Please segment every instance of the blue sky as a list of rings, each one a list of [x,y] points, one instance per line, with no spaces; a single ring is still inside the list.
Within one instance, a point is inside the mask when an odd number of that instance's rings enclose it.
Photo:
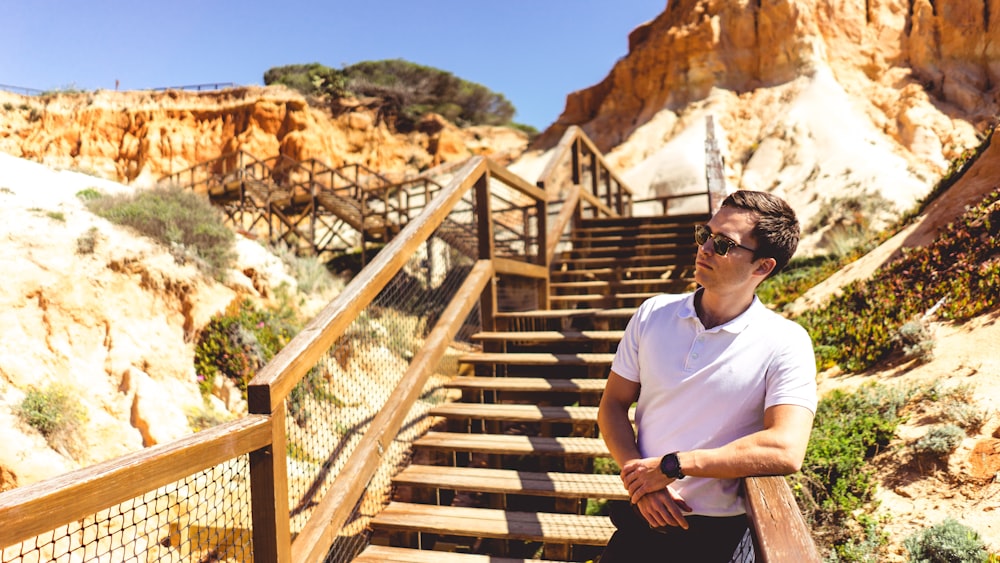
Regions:
[[[0,0],[4,33],[0,34],[0,84],[47,90],[56,88],[113,89],[118,79],[121,90],[220,82],[260,85],[266,69],[286,64],[318,62],[337,68],[360,61],[399,58],[439,68],[503,94],[518,108],[515,120],[543,129],[560,115],[568,93],[602,81],[617,60],[626,54],[628,32],[664,11],[667,0],[509,0],[503,3],[480,0],[357,0],[353,2],[308,0],[222,2],[209,0],[90,0]]]

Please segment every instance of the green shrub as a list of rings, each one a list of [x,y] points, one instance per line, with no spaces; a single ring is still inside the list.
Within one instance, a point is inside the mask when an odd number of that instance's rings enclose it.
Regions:
[[[806,517],[816,525],[839,525],[848,518],[852,511],[862,507],[871,500],[875,486],[870,469],[866,468],[866,461],[888,445],[900,421],[900,413],[913,393],[876,385],[865,385],[851,394],[837,389],[819,402],[810,440],[801,472],[791,477],[793,490]]]
[[[916,454],[940,460],[944,460],[959,446],[966,435],[964,430],[955,424],[945,424],[932,427],[929,431],[914,444],[913,449]]]
[[[82,255],[87,255],[92,254],[95,250],[99,236],[99,232],[96,227],[90,227],[86,232],[79,237],[76,242],[77,246],[76,253]]]
[[[264,84],[284,84],[308,95],[322,95],[341,96],[348,94],[382,98],[384,105],[381,114],[394,116],[399,126],[410,126],[424,114],[434,112],[461,125],[501,125],[509,123],[515,112],[514,106],[501,94],[496,93],[481,85],[458,78],[449,72],[399,59],[373,61],[365,61],[336,70],[318,63],[289,65],[270,69],[264,73]]]
[[[3,105],[3,109],[6,111],[11,111],[15,108],[13,104],[9,102],[5,102]]]
[[[115,223],[130,227],[170,248],[176,259],[182,263],[190,258],[204,273],[221,280],[235,259],[234,241],[235,237],[231,230],[224,225],[219,214],[205,198],[177,187],[168,187],[98,198],[87,202],[88,207],[97,214]]]
[[[850,537],[846,542],[835,546],[834,555],[828,562],[861,563],[879,563],[884,560],[884,554],[885,548],[888,544],[889,536],[883,529],[883,522],[866,514],[859,515],[857,524],[863,531],[856,537]]]
[[[985,563],[990,557],[984,543],[977,532],[971,528],[949,517],[941,523],[916,533],[904,540],[904,545],[909,553],[909,563]]]
[[[46,212],[46,216],[54,220],[61,222],[65,222],[65,214],[61,212],[55,211]]]
[[[16,410],[17,414],[28,424],[37,430],[54,446],[65,446],[70,438],[85,420],[84,410],[77,400],[71,394],[67,388],[61,385],[55,384],[41,389],[33,388],[28,390],[25,397]]]
[[[75,194],[78,198],[84,201],[92,201],[101,198],[103,195],[98,189],[91,187],[79,191]]]
[[[902,349],[904,359],[916,359],[920,361],[930,361],[933,357],[935,341],[925,321],[918,319],[907,322],[900,326],[895,337],[897,347]]]
[[[198,336],[195,345],[195,368],[203,394],[209,394],[215,376],[220,374],[231,380],[244,392],[250,380],[301,328],[294,323],[290,311],[281,312],[259,310],[248,300],[244,300],[226,312],[214,317]]]

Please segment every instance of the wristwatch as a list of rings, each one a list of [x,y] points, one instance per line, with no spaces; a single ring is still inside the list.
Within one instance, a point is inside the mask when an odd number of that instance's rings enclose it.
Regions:
[[[677,454],[679,452],[673,452],[665,455],[661,458],[659,466],[661,472],[668,477],[677,480],[683,479],[685,476],[682,470]]]

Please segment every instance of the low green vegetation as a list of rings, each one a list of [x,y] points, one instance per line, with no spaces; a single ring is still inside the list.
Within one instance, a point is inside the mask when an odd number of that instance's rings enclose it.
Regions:
[[[55,449],[71,449],[73,438],[86,419],[83,408],[67,387],[55,384],[40,388],[30,388],[15,411],[26,423],[40,432]]]
[[[929,246],[907,250],[902,257],[881,268],[869,279],[852,282],[820,309],[803,314],[797,320],[809,330],[815,344],[819,368],[823,369],[836,364],[852,372],[865,370],[897,353],[903,357],[906,346],[913,346],[913,341],[900,333],[905,324],[920,320],[936,303],[941,303],[936,315],[943,319],[964,320],[994,308],[1000,303],[1000,247],[995,242],[1000,231],[1000,189],[993,191],[942,232],[941,236]]]
[[[984,542],[976,531],[953,519],[949,518],[936,525],[925,529],[907,538],[904,543],[909,555],[908,562],[913,563],[984,563],[998,560],[990,556]]]
[[[866,462],[889,445],[901,420],[902,410],[913,397],[913,393],[876,385],[866,385],[851,394],[837,389],[821,400],[818,406],[812,433],[801,472],[791,477],[792,486],[804,515],[814,526],[834,531],[843,530],[846,523],[850,521],[853,512],[871,502],[875,487],[872,471],[866,466]],[[832,544],[841,544],[847,538],[834,536]]]
[[[536,130],[529,126],[511,123],[516,108],[501,94],[494,92],[482,85],[462,79],[449,72],[399,59],[366,61],[336,69],[317,63],[288,65],[269,69],[264,75],[265,84],[282,84],[295,89],[306,95],[340,97],[346,96],[375,97],[383,100],[382,115],[391,116],[402,130],[410,127],[425,114],[434,112],[459,125],[509,125],[530,133]]]
[[[87,197],[81,196],[91,211],[117,224],[128,226],[168,247],[176,260],[182,264],[191,260],[204,274],[222,280],[235,259],[235,235],[223,222],[218,212],[205,198],[177,187],[169,187],[138,191],[133,193],[87,199],[92,193],[85,191]]]

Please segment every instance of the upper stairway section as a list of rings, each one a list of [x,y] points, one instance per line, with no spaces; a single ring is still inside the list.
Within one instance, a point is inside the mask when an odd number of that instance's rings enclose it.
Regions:
[[[555,256],[551,263],[550,301],[554,308],[605,307],[632,307],[659,293],[686,291],[694,286],[693,274],[694,260],[697,249],[693,239],[694,226],[709,219],[707,212],[702,214],[631,217],[615,217],[582,219],[572,231],[569,247]]]
[[[161,179],[160,183],[172,183],[205,195],[222,210],[231,226],[248,235],[274,242],[283,241],[301,251],[316,253],[347,250],[369,242],[386,243],[425,207],[442,186],[428,175],[395,182],[360,164],[351,164],[336,169],[316,159],[298,161],[282,155],[262,159],[244,151],[237,151],[199,164]]]

